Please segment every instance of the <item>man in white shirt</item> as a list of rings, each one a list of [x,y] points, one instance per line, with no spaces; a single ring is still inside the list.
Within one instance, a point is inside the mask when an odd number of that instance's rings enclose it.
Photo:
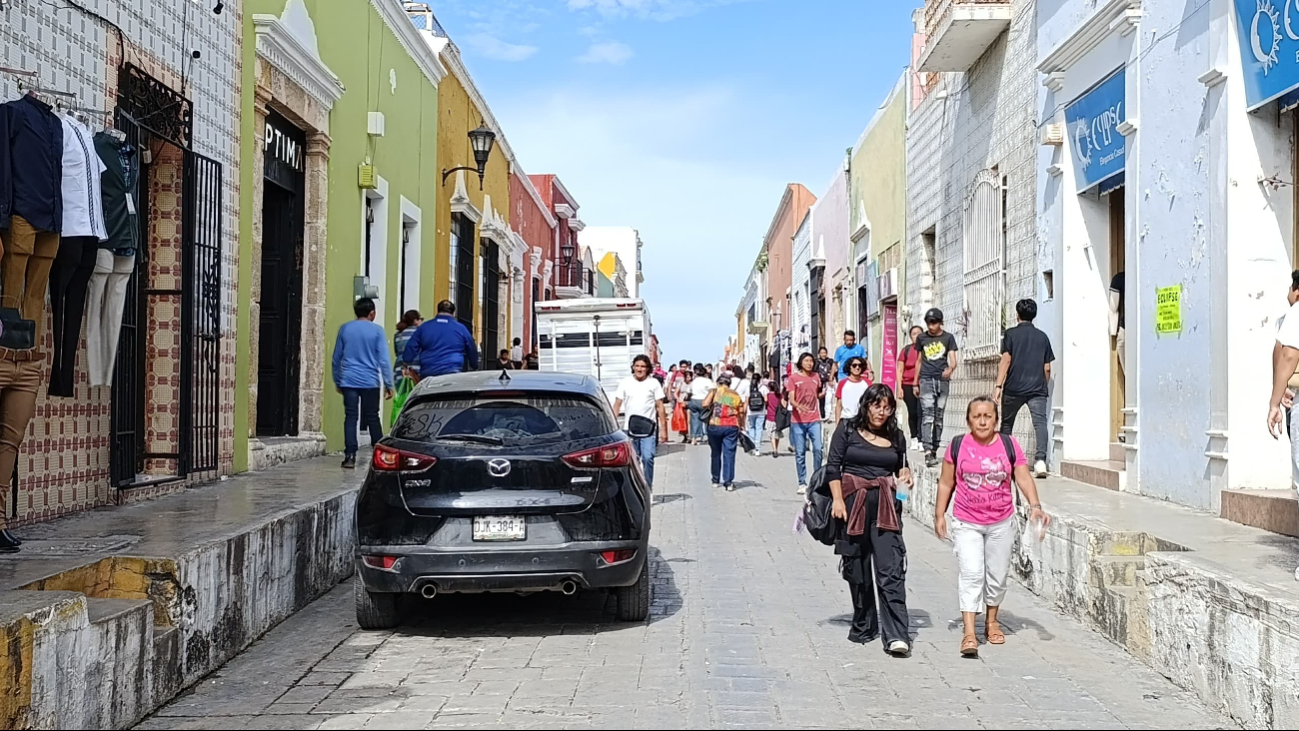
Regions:
[[[1299,491],[1299,419],[1294,408],[1294,388],[1299,386],[1299,306],[1299,270],[1292,272],[1292,281],[1287,297],[1290,307],[1287,313],[1280,321],[1272,357],[1273,369],[1273,384],[1268,419],[1269,430],[1276,439],[1281,435],[1283,422],[1288,422],[1288,430],[1291,443],[1292,487]],[[1295,569],[1295,578],[1299,581],[1299,568]]]
[[[667,440],[667,420],[664,405],[665,392],[657,379],[650,377],[653,365],[647,355],[638,355],[633,360],[632,375],[622,380],[615,395],[614,411],[623,418],[622,426],[627,429],[633,416],[652,420],[656,426],[655,432],[648,437],[633,438],[633,446],[640,459],[646,482],[652,487],[655,456],[659,439]]]

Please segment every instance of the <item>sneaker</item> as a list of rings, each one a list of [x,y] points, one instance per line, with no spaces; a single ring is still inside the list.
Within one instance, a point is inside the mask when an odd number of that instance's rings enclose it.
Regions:
[[[800,484],[797,489],[797,494],[801,495],[805,495],[807,492],[807,485]]]
[[[1039,460],[1035,462],[1034,470],[1037,478],[1046,478],[1048,475],[1048,468],[1044,460]]]
[[[927,467],[932,467],[938,465],[939,461],[936,452],[928,451],[925,456],[925,462]]]
[[[909,657],[911,651],[908,643],[901,640],[891,642],[888,648],[888,652],[895,657]]]
[[[1296,581],[1299,581],[1299,567],[1297,567],[1295,571],[1295,577]]]
[[[735,491],[735,486],[731,483],[726,483],[724,486],[726,491],[731,492]]]
[[[344,459],[342,462],[341,467],[345,469],[356,469],[356,459],[355,455],[349,455],[344,457]]]

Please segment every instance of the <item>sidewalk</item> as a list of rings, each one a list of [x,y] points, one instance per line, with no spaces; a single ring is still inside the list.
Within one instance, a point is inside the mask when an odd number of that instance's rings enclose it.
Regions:
[[[1042,544],[1016,545],[1015,571],[1030,590],[1091,626],[1170,679],[1249,728],[1299,728],[1299,584],[1293,578],[1299,560],[1299,541],[1149,498],[1108,490],[1061,478],[1049,478],[1038,482],[1042,503],[1055,519]],[[909,509],[915,520],[932,527],[939,471],[921,467]],[[912,452],[913,464],[923,464],[923,456]]]
[[[0,557],[0,668],[0,728],[119,728],[129,726],[238,653],[275,625],[352,573],[354,495],[366,471],[340,471],[336,457],[323,457],[238,476],[151,501],[85,512],[22,529],[22,553]]]

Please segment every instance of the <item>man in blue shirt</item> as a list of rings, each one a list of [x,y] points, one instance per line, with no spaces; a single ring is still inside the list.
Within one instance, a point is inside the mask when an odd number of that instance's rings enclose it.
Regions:
[[[343,397],[345,410],[345,455],[342,468],[355,468],[358,448],[358,417],[369,430],[372,446],[384,437],[379,412],[379,391],[382,384],[387,400],[393,397],[392,365],[385,333],[382,327],[374,323],[376,311],[374,302],[368,298],[361,298],[354,303],[355,320],[344,324],[339,330],[332,358],[332,373],[336,388]]]
[[[407,344],[403,357],[406,363],[418,364],[420,378],[458,373],[465,370],[466,360],[471,371],[479,368],[479,354],[469,330],[454,317],[455,305],[446,299],[438,304],[436,317],[421,324]]]
[[[838,367],[838,377],[840,381],[848,377],[847,368],[848,361],[854,357],[866,358],[865,350],[856,340],[855,333],[852,329],[844,332],[844,344],[837,348],[834,359]]]

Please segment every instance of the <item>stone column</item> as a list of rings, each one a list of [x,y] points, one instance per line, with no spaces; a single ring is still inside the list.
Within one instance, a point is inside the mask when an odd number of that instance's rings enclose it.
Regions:
[[[307,134],[307,143],[305,180],[306,190],[303,253],[303,310],[302,314],[299,407],[299,433],[322,431],[322,403],[324,390],[325,314],[327,251],[328,169],[331,138],[326,133],[315,132]]]

